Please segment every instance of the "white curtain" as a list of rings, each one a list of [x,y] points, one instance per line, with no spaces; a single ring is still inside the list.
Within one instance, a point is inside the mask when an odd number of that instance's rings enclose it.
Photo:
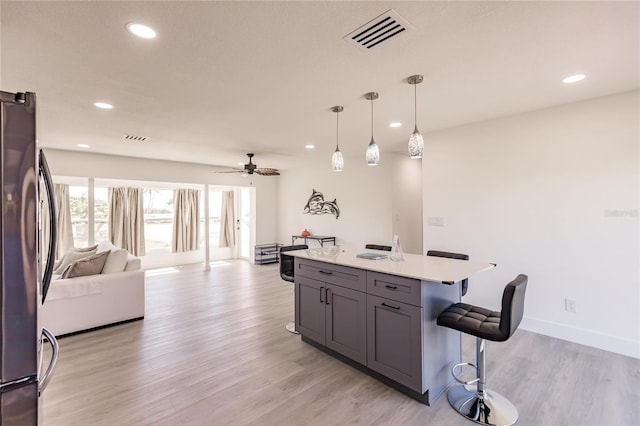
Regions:
[[[70,207],[69,192],[69,186],[65,184],[54,184],[54,190],[58,216],[57,217],[57,234],[56,259],[60,258],[69,250],[74,247],[73,232]]]
[[[128,194],[130,218],[129,223],[130,250],[128,249],[131,253],[137,256],[143,256],[145,252],[144,223],[144,215],[143,190],[139,188],[128,188],[129,192]]]
[[[143,191],[138,188],[131,188],[119,187],[117,188],[109,188],[109,236],[112,243],[117,246],[125,249],[136,256],[143,256],[145,253],[144,238],[144,221],[143,198]]]
[[[235,223],[234,195],[233,191],[225,191],[222,195],[221,217],[220,228],[220,242],[219,247],[232,247],[236,245]]]
[[[109,239],[115,246],[125,248],[124,246],[126,239],[126,233],[127,226],[125,222],[125,217],[128,210],[126,193],[127,188],[120,187],[116,188],[109,188],[108,191],[109,206],[108,217],[108,223]]]
[[[174,204],[172,252],[181,252],[194,251],[199,249],[199,222],[200,200],[200,191],[193,189],[179,189],[174,191]]]

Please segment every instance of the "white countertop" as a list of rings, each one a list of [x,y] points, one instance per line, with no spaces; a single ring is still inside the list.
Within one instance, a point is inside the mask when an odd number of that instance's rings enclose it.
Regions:
[[[287,252],[286,254],[296,257],[330,263],[400,276],[441,283],[452,283],[460,281],[472,275],[496,267],[491,263],[460,260],[411,254],[404,254],[404,261],[399,262],[393,261],[389,258],[378,260],[372,260],[357,258],[356,255],[360,253],[380,253],[390,255],[390,252],[365,249],[357,249],[341,246],[330,246],[330,247],[307,249]]]

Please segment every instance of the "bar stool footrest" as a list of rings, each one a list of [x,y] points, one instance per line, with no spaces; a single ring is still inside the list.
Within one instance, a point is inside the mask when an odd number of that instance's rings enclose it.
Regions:
[[[463,385],[471,385],[476,383],[479,381],[478,374],[478,370],[476,365],[472,363],[466,362],[462,362],[464,363],[459,363],[454,365],[451,370],[452,377],[459,383]],[[465,381],[459,378],[462,373],[462,367],[469,366],[474,368],[476,372],[476,379],[469,381]],[[459,374],[456,374],[456,368],[460,368]]]

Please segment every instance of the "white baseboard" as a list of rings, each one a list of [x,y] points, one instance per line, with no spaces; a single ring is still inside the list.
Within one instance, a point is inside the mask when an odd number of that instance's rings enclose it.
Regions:
[[[640,360],[640,341],[636,341],[603,334],[591,331],[533,318],[524,317],[520,325],[522,329],[533,332],[593,347],[635,358]]]

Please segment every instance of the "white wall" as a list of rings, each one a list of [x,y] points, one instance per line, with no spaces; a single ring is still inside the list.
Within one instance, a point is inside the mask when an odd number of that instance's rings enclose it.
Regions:
[[[362,158],[345,158],[345,171],[339,172],[332,172],[330,157],[303,164],[300,168],[284,171],[279,181],[278,202],[279,217],[278,221],[279,241],[290,245],[292,235],[299,235],[306,227],[312,234],[336,236],[338,244],[362,247],[367,243],[390,244],[392,239],[391,224],[392,213],[391,198],[391,159],[382,155],[381,164],[377,166],[366,166],[363,149]],[[335,198],[340,209],[340,216],[337,220],[334,215],[311,215],[302,213],[313,189],[322,192],[326,201],[331,201]],[[316,242],[310,242],[310,247],[317,247]]]
[[[469,253],[471,259],[498,263],[493,271],[472,277],[465,301],[498,310],[503,286],[521,272],[529,276],[523,328],[640,358],[639,227],[639,93],[635,91],[436,132],[427,135],[423,162],[424,196],[424,247]],[[427,226],[428,216],[444,217],[445,227]],[[565,312],[565,297],[576,301],[577,313]]]
[[[142,181],[239,186],[249,186],[251,180],[238,174],[213,174],[213,168],[206,165],[118,156],[50,149],[44,149],[52,175],[94,178],[138,180]],[[279,177],[271,177],[253,176],[253,185],[256,189],[256,244],[272,242],[277,241],[277,193]],[[177,264],[204,261],[204,254],[196,254],[182,253],[170,255]],[[143,268],[161,266],[165,261],[156,262],[148,255],[149,259],[143,259]],[[212,256],[212,258],[219,258],[229,251],[221,250],[218,256]]]
[[[400,237],[401,245],[404,253],[423,254],[422,239],[423,216],[422,211],[422,162],[417,159],[411,159],[405,154],[395,153],[392,158],[393,162],[392,177],[392,233]]]

